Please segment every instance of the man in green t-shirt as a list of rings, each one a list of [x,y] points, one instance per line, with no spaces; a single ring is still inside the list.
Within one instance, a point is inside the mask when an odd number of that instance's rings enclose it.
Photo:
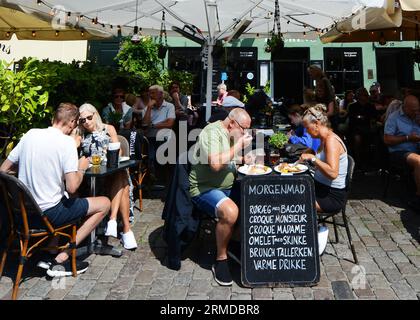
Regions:
[[[212,269],[216,282],[222,285],[232,285],[232,279],[227,262],[227,247],[239,214],[239,209],[237,205],[229,196],[235,179],[236,169],[236,162],[251,162],[251,157],[239,155],[250,144],[253,138],[245,131],[251,126],[251,118],[245,110],[237,108],[232,110],[224,121],[217,121],[206,126],[200,134],[194,150],[194,155],[192,167],[189,178],[192,201],[197,208],[214,218],[219,219],[216,228],[217,256]]]

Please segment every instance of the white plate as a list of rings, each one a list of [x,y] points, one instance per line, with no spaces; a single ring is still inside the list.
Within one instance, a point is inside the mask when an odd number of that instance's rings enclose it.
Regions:
[[[119,162],[124,162],[130,160],[130,157],[126,156],[122,156],[120,157],[119,158]]]
[[[265,166],[266,170],[264,173],[258,174],[253,173],[249,173],[250,166],[249,165],[245,165],[240,167],[239,166],[238,171],[241,173],[245,175],[264,175],[268,174],[272,172],[272,169],[269,167]]]
[[[306,172],[309,168],[305,165],[301,164],[297,164],[296,167],[297,167],[301,170],[298,172],[282,173],[280,170],[279,165],[274,167],[274,170],[279,173],[283,175],[289,175],[300,174]]]

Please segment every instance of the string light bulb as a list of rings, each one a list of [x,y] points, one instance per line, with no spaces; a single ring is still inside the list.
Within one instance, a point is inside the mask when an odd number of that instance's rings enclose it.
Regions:
[[[36,37],[36,31],[32,31],[32,37]]]
[[[82,29],[81,33],[81,37],[84,37],[84,31]]]
[[[58,37],[59,35],[59,31],[57,29],[55,32],[55,36]]]
[[[42,3],[42,1],[41,0],[37,0],[37,5],[39,5],[39,7]]]
[[[7,31],[6,33],[6,37],[9,38],[11,34],[10,31]]]

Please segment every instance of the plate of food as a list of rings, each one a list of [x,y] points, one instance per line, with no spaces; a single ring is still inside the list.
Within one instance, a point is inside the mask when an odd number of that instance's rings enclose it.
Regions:
[[[245,175],[263,175],[268,174],[272,172],[272,169],[269,167],[262,165],[245,165],[240,167],[239,166],[238,171],[241,173]]]
[[[308,169],[309,168],[305,165],[301,164],[296,164],[282,163],[275,167],[274,166],[274,170],[279,173],[284,174],[298,174],[306,172]]]
[[[130,160],[130,157],[126,156],[120,156],[119,158],[119,162],[124,162]]]

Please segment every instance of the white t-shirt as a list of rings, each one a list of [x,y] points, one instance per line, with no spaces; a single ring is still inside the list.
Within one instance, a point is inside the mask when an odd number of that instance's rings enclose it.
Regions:
[[[29,189],[42,211],[44,211],[57,205],[65,194],[65,185],[64,187],[65,174],[78,171],[78,158],[76,145],[74,139],[64,134],[61,130],[51,127],[44,129],[31,129],[24,135],[18,144],[7,157],[10,161],[19,165],[19,178]]]

